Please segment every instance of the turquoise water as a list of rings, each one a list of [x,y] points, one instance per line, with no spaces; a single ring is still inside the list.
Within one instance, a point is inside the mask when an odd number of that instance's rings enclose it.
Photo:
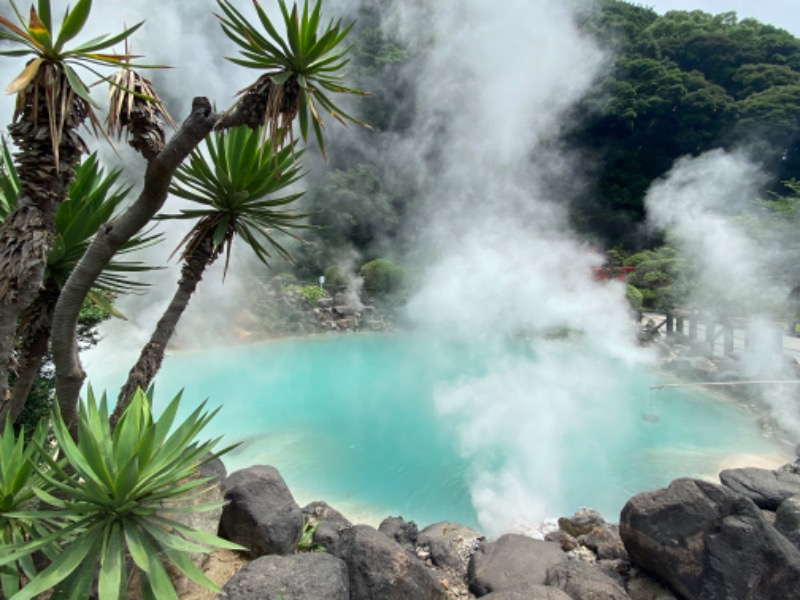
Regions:
[[[156,399],[165,402],[183,386],[185,411],[208,396],[210,406],[223,406],[205,433],[209,436],[224,435],[226,443],[241,442],[241,446],[224,458],[229,471],[252,464],[272,464],[280,470],[300,503],[322,498],[357,520],[375,520],[392,513],[415,521],[421,526],[440,520],[454,520],[473,526],[486,525],[487,503],[519,507],[525,517],[569,515],[581,506],[594,506],[614,521],[625,501],[634,493],[663,486],[677,476],[700,476],[714,473],[721,458],[736,453],[775,453],[775,447],[759,435],[752,416],[734,404],[695,391],[672,389],[650,394],[648,386],[665,382],[663,378],[642,368],[627,367],[609,359],[599,359],[576,343],[560,342],[544,346],[508,345],[501,352],[414,337],[360,335],[280,340],[171,355],[157,380]],[[652,411],[660,417],[658,422],[643,420],[641,414]],[[95,381],[116,392],[118,384],[108,379]]]

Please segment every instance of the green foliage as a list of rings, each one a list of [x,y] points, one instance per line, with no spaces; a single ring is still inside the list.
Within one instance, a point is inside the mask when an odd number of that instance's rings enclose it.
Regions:
[[[64,109],[73,110],[73,100],[77,97],[82,116],[88,116],[95,131],[103,129],[92,107],[97,105],[91,98],[89,89],[72,67],[80,66],[103,79],[109,78],[98,71],[98,67],[120,67],[124,65],[133,66],[131,62],[135,57],[128,52],[120,54],[108,51],[114,46],[126,40],[141,26],[143,21],[111,37],[105,34],[71,48],[64,47],[82,32],[89,18],[92,4],[91,0],[78,0],[72,9],[68,7],[58,31],[53,27],[50,0],[38,0],[37,7],[31,6],[29,19],[25,18],[13,0],[9,2],[17,18],[19,26],[0,15],[0,39],[11,41],[19,47],[14,49],[0,51],[0,56],[31,57],[25,68],[8,86],[6,93],[18,95],[15,117],[23,113],[26,105],[26,90],[31,83],[36,83],[44,89],[49,98],[46,104],[52,149],[55,165],[59,164],[59,146],[62,139],[65,120]],[[149,65],[134,65],[142,68]]]
[[[176,396],[157,420],[150,410],[152,400],[139,389],[112,433],[105,396],[97,403],[90,389],[86,403],[80,405],[76,444],[58,411],[53,418],[53,431],[65,463],[57,463],[39,446],[47,468],[37,470],[44,481],[59,493],[55,495],[42,488],[35,489],[36,496],[51,510],[25,513],[31,519],[59,519],[60,526],[49,534],[6,546],[0,554],[0,566],[23,562],[34,552],[57,543],[61,548],[47,568],[37,575],[15,596],[15,600],[28,600],[54,587],[53,599],[89,597],[96,579],[100,600],[124,597],[128,580],[126,556],[130,556],[139,574],[143,598],[178,599],[164,565],[167,559],[181,572],[197,583],[218,592],[219,588],[194,565],[188,556],[189,552],[207,552],[215,548],[243,549],[215,536],[194,530],[171,518],[169,514],[214,508],[214,506],[186,507],[182,502],[199,494],[207,479],[193,477],[198,466],[229,449],[214,455],[210,454],[218,440],[197,442],[196,437],[217,412],[207,413],[204,402],[182,422],[176,422],[181,395]]]
[[[675,249],[668,246],[663,246],[652,250],[648,250],[632,255],[625,260],[625,266],[634,266],[635,269],[628,279],[629,284],[639,290],[642,296],[642,306],[658,310],[665,310],[682,307],[688,296],[690,288],[691,274],[688,261],[681,256]]]
[[[122,172],[118,168],[107,173],[100,165],[96,153],[92,153],[76,168],[74,180],[68,190],[67,200],[60,203],[56,211],[54,239],[48,256],[45,274],[45,284],[61,289],[84,254],[100,227],[117,216],[132,188],[128,185],[117,185]],[[90,295],[90,301],[103,303],[112,295],[140,291],[147,286],[130,278],[131,273],[153,270],[153,268],[138,261],[112,260],[98,277]],[[0,220],[4,220],[16,207],[20,188],[19,180],[8,146],[3,139],[2,146],[2,168],[0,172]],[[140,235],[136,235],[124,245],[118,254],[123,255],[151,247],[160,242],[163,236],[159,234],[153,235],[151,228]],[[121,316],[108,305],[103,309],[117,316]]]
[[[239,46],[243,58],[227,58],[237,65],[266,72],[252,85],[242,92],[267,92],[269,96],[264,117],[265,134],[268,125],[271,144],[276,147],[282,145],[285,135],[291,135],[292,122],[298,117],[301,135],[304,141],[308,139],[308,127],[311,122],[320,149],[325,156],[325,147],[322,131],[324,124],[319,114],[324,110],[344,125],[348,121],[369,128],[367,124],[350,115],[332,102],[328,93],[340,93],[364,95],[362,91],[342,85],[340,71],[350,61],[346,57],[348,48],[341,45],[353,26],[343,26],[341,20],[331,21],[324,27],[321,22],[321,0],[318,0],[310,12],[307,0],[301,12],[295,2],[290,13],[284,0],[278,1],[286,32],[285,41],[256,0],[254,4],[260,23],[266,35],[253,25],[227,0],[216,0],[225,16],[218,16],[223,30],[228,37]]]
[[[237,235],[253,250],[259,260],[268,265],[271,249],[288,261],[292,261],[291,253],[274,237],[274,232],[280,232],[294,239],[299,239],[291,230],[311,228],[302,222],[309,214],[292,212],[285,209],[302,196],[302,192],[276,196],[299,180],[302,174],[293,145],[279,149],[271,144],[260,145],[260,132],[241,125],[223,133],[215,133],[205,139],[205,153],[198,148],[193,151],[188,160],[175,173],[175,182],[170,189],[171,193],[194,203],[196,207],[181,210],[178,214],[158,215],[162,219],[186,219],[199,221],[181,242],[179,248],[185,246],[182,256],[187,257],[211,235],[215,256],[224,251],[226,255],[225,273],[228,268],[233,240]]]
[[[398,291],[403,287],[406,279],[405,271],[403,269],[387,259],[376,259],[363,265],[360,269],[360,274],[364,280],[364,289],[372,294],[383,295]]]
[[[314,535],[320,523],[313,523],[308,517],[304,516],[303,528],[300,540],[297,545],[297,552],[326,552],[325,547],[313,541]]]
[[[758,157],[767,170],[782,180],[800,178],[800,40],[784,30],[750,19],[738,20],[735,13],[711,14],[701,11],[670,11],[660,16],[650,9],[618,0],[593,1],[578,20],[585,32],[596,37],[602,46],[612,45],[618,49],[615,64],[574,111],[576,126],[567,143],[590,152],[599,162],[597,181],[571,211],[579,228],[598,236],[609,245],[621,244],[629,250],[664,243],[658,234],[644,234],[635,225],[645,219],[643,199],[652,182],[665,174],[679,157],[742,144],[760,143]]]
[[[316,285],[309,285],[305,286],[295,285],[288,285],[284,287],[284,292],[302,297],[310,307],[315,307],[318,301],[326,295],[324,289]]]
[[[38,511],[36,490],[52,491],[52,487],[36,469],[39,449],[45,447],[47,428],[40,425],[34,430],[30,440],[26,442],[24,429],[17,436],[8,420],[0,437],[0,548],[21,544],[30,539],[48,537],[57,524],[55,520]],[[30,556],[23,556],[17,561],[0,566],[0,589],[5,598],[9,598],[19,590],[21,573],[28,578],[35,577],[36,571]],[[42,548],[48,555],[52,555],[52,547],[46,546]]]
[[[635,310],[641,309],[643,305],[643,295],[641,291],[632,285],[626,283],[626,298],[631,307]]]
[[[325,284],[336,287],[343,287],[347,286],[347,279],[341,269],[338,265],[331,265],[324,270]]]

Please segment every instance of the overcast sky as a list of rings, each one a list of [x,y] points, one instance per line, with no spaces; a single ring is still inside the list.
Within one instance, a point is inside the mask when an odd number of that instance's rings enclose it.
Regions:
[[[800,0],[649,0],[641,3],[653,8],[660,14],[672,10],[702,10],[713,14],[717,14],[730,11],[735,11],[740,19],[750,17],[755,18],[763,22],[778,26],[791,32],[796,36],[800,36]]]

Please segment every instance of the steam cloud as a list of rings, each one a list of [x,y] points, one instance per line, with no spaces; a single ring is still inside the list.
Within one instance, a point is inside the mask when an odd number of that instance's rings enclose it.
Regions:
[[[395,16],[393,26],[407,24],[410,39],[432,39],[432,46],[416,69],[418,114],[414,134],[398,143],[391,160],[405,163],[416,174],[425,198],[413,224],[420,263],[425,265],[419,290],[409,302],[409,318],[421,328],[441,336],[471,340],[491,356],[488,375],[466,378],[439,388],[435,399],[439,413],[457,437],[462,453],[472,464],[471,494],[481,527],[491,535],[525,523],[534,525],[557,513],[560,461],[568,420],[591,404],[614,416],[614,382],[608,380],[608,360],[638,361],[643,358],[630,339],[630,320],[621,283],[600,284],[591,280],[591,268],[603,260],[568,230],[563,197],[580,177],[580,163],[555,143],[568,110],[586,92],[608,57],[575,29],[570,8],[562,3],[515,1],[494,4],[473,0],[456,3],[435,3],[424,17],[406,5]],[[546,331],[564,326],[584,332],[579,342],[537,342],[535,359],[510,358],[502,345],[513,334]],[[498,462],[480,458],[499,450],[503,458]],[[431,23],[434,30],[420,32],[419,23]]]
[[[694,158],[680,159],[666,176],[651,187],[646,198],[648,220],[653,226],[669,232],[670,239],[690,261],[696,271],[688,306],[713,311],[722,316],[756,315],[748,331],[748,350],[741,354],[746,373],[753,379],[772,380],[797,380],[796,370],[791,363],[782,359],[775,340],[781,333],[772,321],[776,310],[795,311],[796,307],[787,302],[791,286],[795,284],[787,274],[787,265],[797,261],[790,253],[795,244],[779,234],[780,230],[765,214],[766,227],[770,234],[763,239],[756,239],[740,216],[753,206],[768,178],[746,152],[715,150]],[[800,414],[797,409],[796,387],[788,385],[762,388],[763,393],[779,423],[794,435],[800,435]]]

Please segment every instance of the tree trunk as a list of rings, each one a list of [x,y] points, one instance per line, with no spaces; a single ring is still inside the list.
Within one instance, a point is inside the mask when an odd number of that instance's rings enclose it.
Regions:
[[[148,160],[143,189],[136,201],[118,218],[102,227],[63,288],[54,314],[52,334],[52,349],[56,372],[56,391],[62,416],[67,424],[77,421],[77,405],[81,388],[86,375],[81,366],[77,344],[77,324],[83,301],[99,275],[122,246],[149,223],[165,202],[174,173],[183,161],[202,140],[214,129],[220,130],[244,124],[252,126],[249,112],[238,109],[224,115],[214,114],[207,98],[197,96],[192,103],[192,112],[162,151],[153,157],[145,155]]]
[[[26,89],[22,97],[24,105],[15,123],[8,129],[19,151],[15,155],[16,169],[21,183],[16,207],[0,226],[0,346],[0,403],[8,400],[8,379],[14,365],[13,353],[17,322],[23,310],[33,302],[41,286],[48,255],[51,247],[57,206],[66,197],[81,155],[87,148],[75,131],[84,119],[85,113],[80,100],[67,91],[64,72],[60,66],[49,63],[40,67],[40,73]],[[58,148],[59,158],[57,166],[50,135],[44,83],[46,79],[52,81],[57,94],[55,119],[63,121],[63,130]],[[66,107],[66,114],[61,114],[62,106]]]
[[[184,258],[178,287],[170,303],[159,321],[149,341],[144,347],[137,362],[129,373],[127,381],[120,392],[115,410],[110,419],[113,429],[138,388],[147,390],[161,367],[167,346],[174,333],[175,329],[207,267],[211,265],[218,255],[214,250],[212,229],[190,254]]]
[[[0,423],[4,423],[6,418],[10,417],[13,423],[17,420],[24,409],[28,397],[48,349],[53,312],[58,296],[58,289],[51,283],[41,290],[36,299],[21,315],[17,335],[18,345],[16,372],[9,400],[5,403],[0,403]]]
[[[199,97],[194,100],[191,114],[164,149],[148,163],[143,189],[136,201],[118,218],[101,227],[80,262],[72,272],[62,291],[54,314],[52,334],[53,359],[56,366],[56,390],[62,416],[67,423],[74,423],[77,419],[77,403],[85,375],[78,356],[77,324],[83,302],[97,278],[119,249],[146,225],[164,204],[175,171],[196,146],[209,134],[219,117],[212,112],[210,102],[205,98]]]

